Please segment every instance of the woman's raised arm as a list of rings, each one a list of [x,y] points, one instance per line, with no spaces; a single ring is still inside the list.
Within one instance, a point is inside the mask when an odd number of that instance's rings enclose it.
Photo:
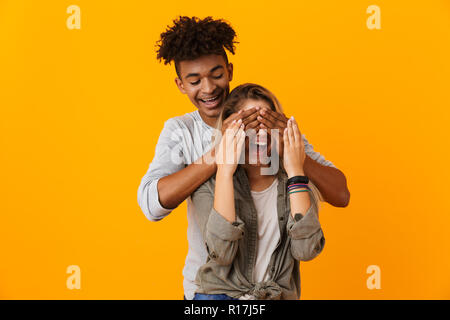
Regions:
[[[318,209],[316,204],[319,200],[314,198],[313,193],[309,190],[306,180],[302,182],[300,176],[304,176],[303,165],[304,167],[305,156],[303,140],[297,125],[295,119],[291,118],[288,123],[283,135],[284,149],[283,163],[288,176],[293,182],[287,186],[291,207],[291,214],[287,226],[288,233],[291,238],[291,253],[296,260],[307,261],[312,259],[318,255],[324,247],[325,241],[318,217]],[[298,179],[294,182],[292,179]]]
[[[237,241],[243,237],[244,233],[244,224],[237,216],[235,210],[233,175],[236,169],[245,137],[244,127],[241,120],[232,122],[232,123],[223,136],[216,152],[216,160],[217,166],[216,181],[214,193],[214,202],[207,220],[202,224],[207,250],[210,258],[222,265],[228,265],[232,263],[236,254],[238,247]]]

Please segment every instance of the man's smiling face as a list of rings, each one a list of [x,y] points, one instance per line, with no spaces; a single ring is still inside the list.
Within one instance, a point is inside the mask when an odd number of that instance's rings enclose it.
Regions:
[[[202,118],[209,125],[214,126],[219,115],[222,109],[222,105],[226,98],[229,92],[229,83],[232,79],[233,67],[231,63],[227,63],[222,55],[210,54],[212,55],[206,55],[194,60],[190,60],[180,61],[178,66],[179,76],[175,80],[180,91],[188,96],[192,103],[197,107]]]

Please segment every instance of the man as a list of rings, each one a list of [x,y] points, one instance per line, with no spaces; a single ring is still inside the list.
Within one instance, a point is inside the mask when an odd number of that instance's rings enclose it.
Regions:
[[[216,121],[222,110],[222,104],[229,92],[229,85],[233,75],[233,65],[229,63],[225,49],[234,54],[236,33],[229,24],[222,20],[213,20],[210,16],[204,19],[180,17],[161,35],[157,57],[166,64],[174,62],[177,75],[175,82],[181,92],[187,95],[191,102],[197,107],[196,111],[166,121],[157,144],[154,158],[138,189],[138,203],[149,221],[158,221],[166,216],[181,203],[187,199],[188,228],[187,233],[189,247],[183,272],[185,298],[192,299],[196,289],[194,281],[198,268],[207,261],[207,253],[195,215],[190,195],[216,172],[216,162],[207,160],[214,156],[214,148],[211,149],[211,137]],[[306,156],[304,167],[305,174],[313,181],[320,191],[324,200],[334,206],[343,207],[347,206],[350,197],[344,174],[322,156],[304,139]],[[232,120],[242,119],[246,129],[278,129],[282,134],[288,119],[284,114],[253,108],[230,116],[224,123],[222,133]]]

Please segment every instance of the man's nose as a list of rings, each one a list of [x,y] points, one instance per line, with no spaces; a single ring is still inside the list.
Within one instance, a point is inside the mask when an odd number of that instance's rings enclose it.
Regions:
[[[213,93],[216,87],[216,86],[211,80],[207,79],[206,80],[202,82],[202,92],[206,94],[210,94]]]

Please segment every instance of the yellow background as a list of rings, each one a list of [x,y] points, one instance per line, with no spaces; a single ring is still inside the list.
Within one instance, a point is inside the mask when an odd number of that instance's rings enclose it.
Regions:
[[[157,63],[154,44],[162,31],[178,14],[219,17],[228,20],[238,33],[237,55],[229,57],[235,68],[232,88],[244,82],[254,82],[265,86],[276,94],[284,106],[287,115],[294,115],[310,143],[346,174],[351,194],[351,204],[344,209],[323,205],[321,219],[327,246],[317,259],[301,264],[303,299],[450,299],[450,198],[449,194],[450,52],[450,1],[370,1],[40,1],[0,0],[0,299],[179,299],[183,297],[182,270],[187,249],[185,203],[162,221],[155,223],[147,221],[137,203],[137,188],[153,157],[155,145],[165,120],[194,110],[194,106],[175,88],[173,67]],[[77,264],[81,269],[81,290],[66,289],[66,267]],[[81,8],[81,30],[70,30],[66,27],[67,7],[74,4]],[[381,8],[381,30],[368,30],[366,8],[373,3]],[[378,265],[381,269],[381,290],[369,290],[366,285],[368,265]]]

